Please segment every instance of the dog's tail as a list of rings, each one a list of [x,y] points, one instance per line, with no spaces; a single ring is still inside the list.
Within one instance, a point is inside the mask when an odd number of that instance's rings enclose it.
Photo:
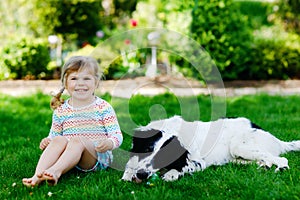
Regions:
[[[300,151],[300,140],[296,140],[298,141],[284,142],[283,150],[285,150],[281,153],[283,153],[291,151]]]

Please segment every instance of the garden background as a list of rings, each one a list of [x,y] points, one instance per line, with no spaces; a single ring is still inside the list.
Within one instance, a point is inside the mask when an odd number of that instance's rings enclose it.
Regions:
[[[5,87],[30,81],[55,81],[59,84],[59,74],[61,66],[68,57],[78,54],[89,55],[108,39],[120,33],[151,27],[170,30],[186,36],[199,44],[209,53],[225,82],[225,87],[233,83],[241,85],[246,81],[255,86],[265,82],[272,83],[268,91],[276,90],[274,85],[284,80],[289,81],[300,80],[300,23],[299,18],[300,0],[280,0],[271,1],[211,0],[86,0],[19,0],[9,1],[0,1],[0,79]],[[56,187],[49,187],[45,184],[35,188],[27,188],[22,185],[21,179],[32,175],[40,153],[38,146],[40,139],[46,136],[49,130],[52,112],[49,107],[50,96],[41,90],[32,94],[16,96],[0,94],[0,174],[1,180],[0,199],[85,199],[89,198],[102,199],[265,199],[299,199],[300,189],[300,160],[299,151],[282,155],[289,159],[290,170],[274,174],[274,167],[269,170],[258,168],[255,163],[246,166],[231,164],[220,167],[212,167],[193,175],[188,175],[177,181],[169,183],[159,180],[151,187],[145,183],[139,184],[120,181],[122,170],[109,169],[105,171],[85,174],[73,171],[64,175]],[[189,96],[181,96],[169,92],[153,96],[133,95],[128,98],[114,97],[109,92],[97,94],[114,105],[124,137],[121,150],[130,151],[132,130],[137,126],[146,124],[151,120],[180,114],[187,120],[214,120],[217,116],[211,111],[221,105],[226,107],[226,117],[239,116],[247,117],[282,140],[300,139],[299,125],[300,119],[300,98],[297,92],[290,95],[235,95],[225,98],[208,93]],[[120,56],[112,62],[104,66],[105,82],[123,80],[141,80],[151,59],[151,48],[145,48],[130,52],[120,52]],[[183,80],[186,85],[190,81],[200,83],[205,86],[205,79],[187,59],[173,53],[157,50],[158,78],[162,78],[167,73],[168,77],[163,85],[175,84]],[[128,158],[114,151],[118,162],[114,164],[123,166]],[[125,38],[122,45],[129,46],[134,42]],[[193,88],[193,84],[189,84],[187,90]]]
[[[58,71],[65,59],[74,54],[89,54],[99,44],[116,34],[135,29],[150,27],[163,28],[178,32],[187,36],[199,43],[213,58],[224,80],[267,79],[298,79],[300,64],[299,58],[300,50],[299,0],[254,1],[190,0],[185,1],[133,0],[72,0],[52,1],[34,0],[29,2],[24,0],[16,0],[12,1],[1,1],[0,8],[1,21],[0,41],[0,80],[11,79],[50,79],[59,77]],[[133,53],[125,52],[112,62],[105,66],[105,79],[117,79],[124,76],[133,77],[140,75],[145,63],[149,62],[149,55],[150,49],[140,49]],[[172,72],[182,74],[186,77],[202,78],[187,60],[181,57],[161,51],[159,51],[157,57],[159,63],[171,68]],[[124,46],[130,45],[130,40],[124,40]]]

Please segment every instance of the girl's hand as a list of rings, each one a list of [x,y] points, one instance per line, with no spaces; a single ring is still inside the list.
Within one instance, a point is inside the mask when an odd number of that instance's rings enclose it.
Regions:
[[[40,145],[41,146],[39,146],[41,150],[44,150],[49,144],[51,140],[50,138],[45,138],[41,140]]]
[[[98,144],[95,148],[96,151],[99,152],[103,153],[109,150],[112,150],[113,148],[113,142],[111,140],[107,139],[103,140],[99,140]]]

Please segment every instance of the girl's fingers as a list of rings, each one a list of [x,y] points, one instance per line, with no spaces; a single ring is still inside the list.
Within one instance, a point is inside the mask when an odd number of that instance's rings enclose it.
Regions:
[[[106,152],[107,150],[111,150],[112,148],[112,142],[109,140],[103,140],[105,141],[100,141],[97,146],[96,149],[96,151],[101,152]]]
[[[41,141],[40,145],[40,149],[43,150],[47,147],[50,142],[50,139],[49,138],[45,138]]]
[[[46,144],[42,143],[40,146],[40,149],[43,150],[46,148]]]

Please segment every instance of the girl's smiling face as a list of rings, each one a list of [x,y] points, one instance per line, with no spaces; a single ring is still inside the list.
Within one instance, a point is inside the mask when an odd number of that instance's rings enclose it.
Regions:
[[[97,87],[98,83],[98,81],[94,75],[88,70],[84,69],[76,72],[71,72],[68,76],[66,82],[66,88],[71,97],[72,105],[72,106],[77,107],[88,105],[94,101],[94,92]]]

